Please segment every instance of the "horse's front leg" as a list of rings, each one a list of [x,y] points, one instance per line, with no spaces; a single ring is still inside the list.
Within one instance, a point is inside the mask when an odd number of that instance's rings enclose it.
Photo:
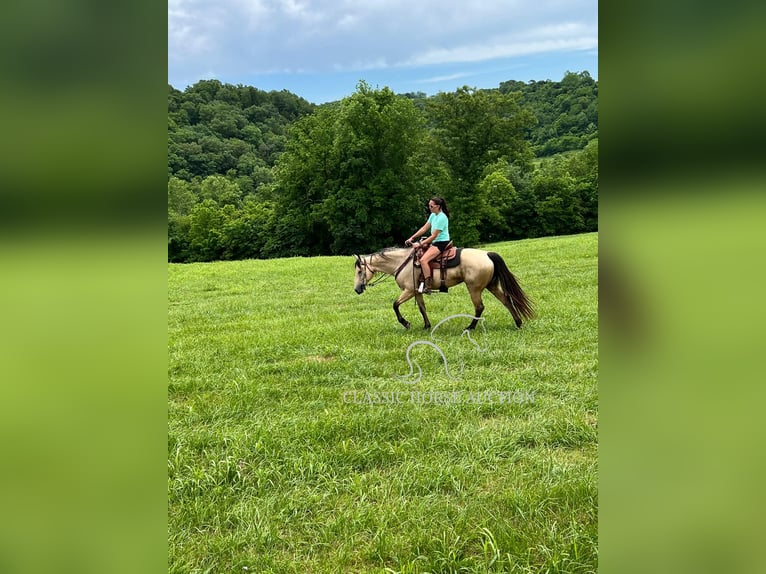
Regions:
[[[424,320],[424,329],[428,330],[431,329],[431,324],[427,314],[423,295],[420,293],[415,293],[415,298],[419,309]]]
[[[402,315],[399,310],[399,306],[413,297],[416,293],[412,290],[408,289],[402,292],[398,298],[394,301],[393,306],[397,319],[405,328],[405,329],[409,329],[411,325]]]

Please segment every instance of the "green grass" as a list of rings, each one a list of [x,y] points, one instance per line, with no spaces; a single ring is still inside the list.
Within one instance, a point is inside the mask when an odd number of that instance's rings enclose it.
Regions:
[[[169,428],[168,432],[169,572],[402,572],[595,572],[597,568],[597,233],[494,244],[484,248],[499,252],[536,305],[538,316],[517,330],[508,311],[487,292],[485,318],[473,335],[482,352],[461,334],[469,319],[448,320],[431,338],[413,301],[400,309],[414,326],[408,332],[397,323],[391,305],[399,290],[391,279],[358,296],[353,292],[353,260],[350,256],[169,265]],[[452,314],[473,312],[463,285],[425,299],[433,325]],[[365,404],[348,400],[355,390],[358,397],[446,391],[463,394],[461,400],[442,404],[403,400],[392,404]],[[445,353],[453,378],[447,376],[437,351],[423,344],[410,352],[424,373],[416,385],[406,383],[408,345],[419,340],[432,341]],[[525,400],[469,402],[479,391],[505,392]]]

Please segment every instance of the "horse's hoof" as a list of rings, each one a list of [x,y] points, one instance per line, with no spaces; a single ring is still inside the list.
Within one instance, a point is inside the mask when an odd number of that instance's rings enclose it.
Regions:
[[[522,326],[522,322],[521,320],[517,320],[515,322],[518,329],[519,327],[519,330]]]
[[[430,330],[431,328],[430,322],[429,324],[425,324],[424,326],[424,330]]]
[[[403,323],[403,327],[406,329],[410,329],[410,325],[411,326],[409,322],[405,322],[407,323]]]

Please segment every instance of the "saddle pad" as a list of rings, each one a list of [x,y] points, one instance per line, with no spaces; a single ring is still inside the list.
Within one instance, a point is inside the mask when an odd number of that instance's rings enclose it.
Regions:
[[[463,248],[456,248],[452,247],[447,253],[448,257],[450,251],[455,250],[455,255],[446,261],[445,268],[449,268],[456,267],[460,265],[461,255]],[[441,267],[439,263],[440,258],[442,257],[438,257],[431,261],[431,268],[437,269]]]

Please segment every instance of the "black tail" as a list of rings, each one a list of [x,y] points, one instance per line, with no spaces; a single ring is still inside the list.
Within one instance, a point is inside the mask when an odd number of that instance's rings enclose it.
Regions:
[[[494,265],[494,273],[492,283],[499,281],[504,292],[509,301],[523,317],[530,319],[534,317],[535,313],[532,302],[526,295],[500,255],[494,252],[488,252],[488,256]]]

